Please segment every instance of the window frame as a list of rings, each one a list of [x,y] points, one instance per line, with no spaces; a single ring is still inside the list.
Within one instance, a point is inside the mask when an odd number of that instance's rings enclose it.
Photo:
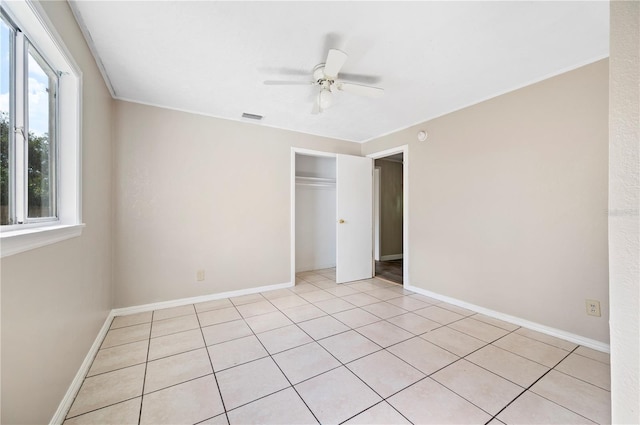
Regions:
[[[58,76],[57,92],[55,157],[51,158],[56,162],[56,199],[57,215],[56,219],[44,218],[33,218],[24,220],[23,224],[10,224],[0,226],[0,257],[5,257],[81,235],[83,227],[81,209],[82,202],[81,195],[81,147],[82,73],[64,44],[39,3],[22,0],[2,3],[2,11],[12,25],[23,33],[27,41],[48,65]],[[26,201],[24,215],[28,214]],[[28,50],[23,57],[27,60]],[[15,123],[10,122],[10,126],[15,127]],[[16,102],[15,94],[11,101]],[[9,193],[10,197],[17,195]]]
[[[58,137],[59,118],[58,110],[59,104],[58,89],[60,76],[58,73],[38,50],[36,46],[25,37],[25,58],[27,61],[27,71],[23,76],[28,80],[23,82],[25,90],[29,90],[29,85],[28,81],[29,69],[28,61],[30,56],[37,62],[40,67],[50,79],[49,71],[55,77],[55,84],[48,86],[53,89],[53,114],[49,108],[49,129],[48,135],[49,149],[49,173],[50,181],[49,186],[50,208],[53,214],[45,217],[29,217],[29,202],[28,202],[29,190],[28,173],[26,176],[24,191],[27,198],[23,218],[23,224],[34,223],[40,223],[52,221],[58,221],[57,197],[58,187],[58,174],[57,170],[58,156]],[[25,157],[28,166],[29,157],[28,148],[29,145],[28,130],[26,133],[27,138],[25,146],[27,150]],[[27,128],[30,129],[29,120],[29,105],[27,101],[27,109],[25,113]],[[51,108],[51,99],[48,100]],[[24,96],[28,100],[28,94]]]
[[[8,146],[9,156],[8,215],[10,223],[2,225],[4,230],[19,229],[28,224],[42,225],[42,223],[58,221],[57,203],[58,181],[57,176],[58,150],[57,146],[59,121],[58,106],[58,95],[59,76],[54,68],[3,10],[0,13],[1,18],[10,31],[10,54],[9,119]],[[53,92],[53,100],[49,98],[47,135],[49,148],[47,153],[49,164],[49,205],[50,215],[38,217],[30,217],[29,188],[29,158],[31,125],[30,124],[31,106],[29,100],[30,83],[29,79],[31,58],[47,76],[47,88]]]

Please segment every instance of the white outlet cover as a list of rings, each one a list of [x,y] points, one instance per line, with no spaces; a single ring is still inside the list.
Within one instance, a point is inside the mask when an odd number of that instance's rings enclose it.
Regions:
[[[587,315],[599,317],[601,317],[600,304],[600,302],[596,300],[590,300],[586,299],[586,305]]]

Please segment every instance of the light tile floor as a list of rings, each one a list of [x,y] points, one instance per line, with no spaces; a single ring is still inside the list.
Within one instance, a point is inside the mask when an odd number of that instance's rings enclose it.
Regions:
[[[413,423],[528,424],[610,423],[610,379],[608,355],[404,290],[401,286],[375,279],[337,286],[334,268],[299,274],[294,288],[116,317],[67,416],[65,424],[97,423],[102,424],[271,424],[343,423],[364,424]]]

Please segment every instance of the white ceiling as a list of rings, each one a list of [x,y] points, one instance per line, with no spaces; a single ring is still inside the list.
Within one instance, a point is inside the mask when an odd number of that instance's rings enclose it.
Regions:
[[[553,2],[293,2],[73,1],[72,7],[116,98],[239,121],[243,112],[264,115],[263,125],[358,142],[364,142],[518,88],[608,56],[609,32],[608,2],[557,1]],[[339,48],[349,55],[342,73],[371,75],[374,85],[385,88],[385,95],[379,99],[362,98],[347,92],[336,92],[333,106],[320,114],[311,114],[315,89],[310,86],[266,86],[264,80],[309,80],[314,66],[324,61],[329,48]]]

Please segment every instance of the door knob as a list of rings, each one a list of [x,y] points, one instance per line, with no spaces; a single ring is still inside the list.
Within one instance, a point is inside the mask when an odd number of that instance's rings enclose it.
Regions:
[[[338,223],[342,224],[346,222],[345,221],[344,219],[340,219],[339,218]]]

